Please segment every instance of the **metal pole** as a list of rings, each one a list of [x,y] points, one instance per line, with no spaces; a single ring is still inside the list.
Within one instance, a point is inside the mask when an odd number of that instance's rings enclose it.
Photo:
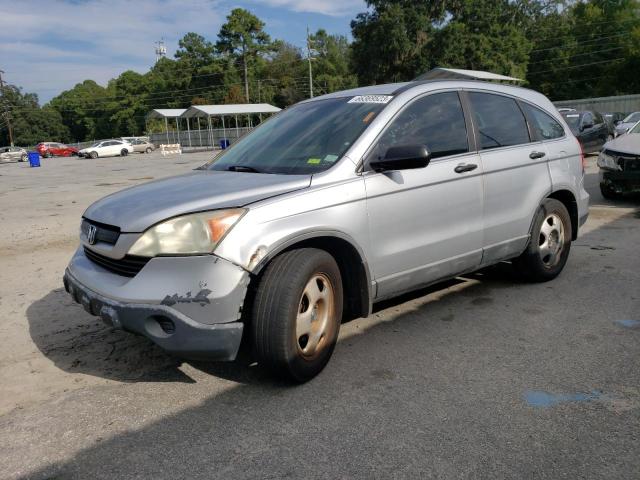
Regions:
[[[186,118],[188,134],[189,144],[190,149],[192,146],[192,142],[190,130],[189,118],[188,117]]]
[[[239,137],[238,120],[237,113],[235,116],[236,138],[236,142]]]
[[[313,80],[312,76],[311,49],[311,45],[308,25],[307,28],[307,48],[308,58],[309,78],[310,98],[313,98]]]
[[[223,134],[223,139],[227,140],[226,139],[226,131],[224,119],[224,115],[222,115],[221,118],[222,118]]]
[[[169,138],[168,125],[168,121],[166,115],[165,117],[165,128],[166,132],[167,144],[169,144],[170,143]]]
[[[178,117],[175,117],[176,124],[177,130],[177,141],[174,143],[180,144],[180,134],[179,125],[179,121]],[[176,136],[174,133],[174,138],[176,138]]]
[[[197,120],[198,130],[199,136],[200,148],[201,146],[202,148],[201,126],[200,128],[199,116],[198,115]]]
[[[213,149],[214,146],[213,141],[213,134],[211,122],[211,117],[209,114],[208,118],[209,124],[209,142]]]

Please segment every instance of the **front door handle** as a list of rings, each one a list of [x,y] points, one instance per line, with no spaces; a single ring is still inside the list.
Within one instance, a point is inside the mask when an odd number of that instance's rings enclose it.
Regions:
[[[543,152],[534,151],[530,153],[529,157],[532,159],[537,159],[542,158],[547,154]]]
[[[475,164],[460,164],[455,167],[454,171],[457,173],[462,173],[474,170],[479,166]]]

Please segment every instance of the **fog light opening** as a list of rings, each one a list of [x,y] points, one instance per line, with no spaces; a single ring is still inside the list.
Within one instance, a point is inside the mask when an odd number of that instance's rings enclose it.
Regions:
[[[171,335],[175,333],[175,325],[173,321],[168,317],[162,316],[156,315],[158,316],[151,316],[146,319],[146,328],[149,333],[154,336],[159,337],[166,337]]]

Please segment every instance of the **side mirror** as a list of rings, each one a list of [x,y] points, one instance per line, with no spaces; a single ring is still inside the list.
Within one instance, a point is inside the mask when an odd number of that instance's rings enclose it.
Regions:
[[[430,163],[431,155],[425,145],[404,145],[391,147],[386,152],[384,158],[373,159],[369,163],[370,167],[375,171],[398,170],[424,168]]]

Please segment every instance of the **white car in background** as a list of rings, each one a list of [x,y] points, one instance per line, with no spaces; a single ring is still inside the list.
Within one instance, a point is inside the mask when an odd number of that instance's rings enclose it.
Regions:
[[[79,156],[89,158],[107,157],[116,156],[125,156],[131,153],[133,153],[134,149],[130,143],[125,141],[112,139],[113,140],[105,140],[97,142],[90,146],[77,152]]]

